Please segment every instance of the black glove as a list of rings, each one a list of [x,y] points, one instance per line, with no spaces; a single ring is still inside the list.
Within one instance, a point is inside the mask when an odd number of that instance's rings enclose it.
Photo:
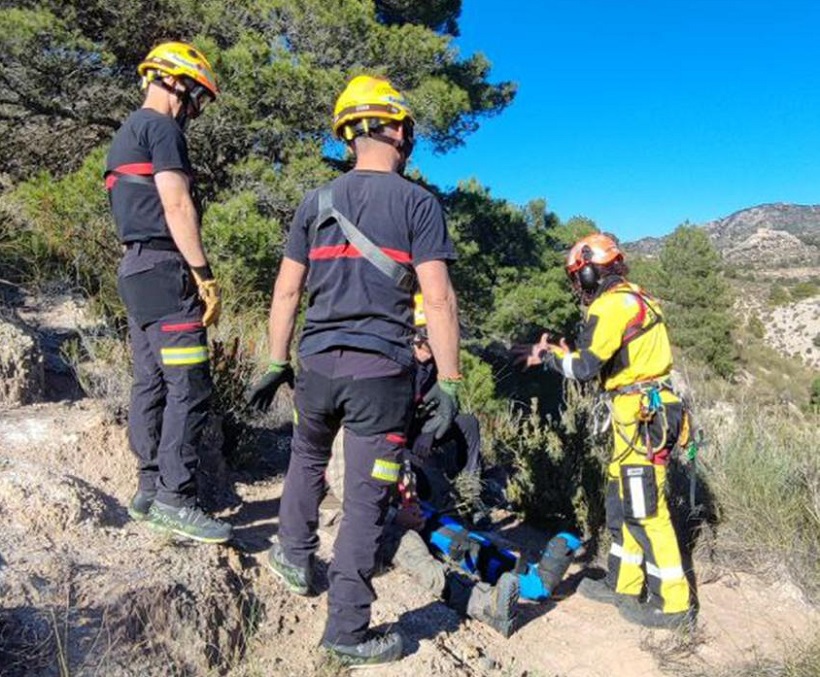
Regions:
[[[425,410],[430,417],[421,428],[423,433],[433,432],[435,441],[441,439],[451,427],[459,411],[458,392],[461,384],[461,380],[444,380],[440,379],[424,397],[423,402]]]
[[[275,395],[281,385],[286,382],[292,389],[294,385],[294,371],[288,362],[282,363],[272,362],[266,374],[254,384],[246,393],[246,401],[253,408],[263,412],[268,410]]]

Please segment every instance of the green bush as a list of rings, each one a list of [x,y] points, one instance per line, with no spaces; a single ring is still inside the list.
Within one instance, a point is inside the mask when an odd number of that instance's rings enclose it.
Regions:
[[[565,389],[565,406],[559,417],[553,421],[543,421],[537,413],[537,406],[528,415],[509,411],[497,419],[493,432],[496,457],[510,470],[508,496],[528,521],[553,528],[576,529],[596,539],[604,522],[603,504],[604,464],[609,452],[592,440],[589,434],[589,422],[592,406],[592,397],[584,394],[579,386],[570,382]]]
[[[56,180],[44,172],[19,186],[4,198],[4,210],[14,212],[17,220],[17,230],[12,247],[25,259],[26,267],[23,277],[26,282],[37,284],[56,279],[67,282],[91,295],[106,315],[122,315],[122,309],[116,286],[116,272],[121,252],[102,180],[106,148],[98,148],[87,157],[78,171]]]
[[[258,200],[253,192],[247,191],[234,195],[224,202],[212,204],[203,217],[203,242],[207,255],[222,289],[226,312],[238,312],[254,304],[265,306],[269,303],[271,291],[280,261],[285,236],[283,227],[279,221],[262,216],[258,208]]]
[[[747,328],[752,336],[759,339],[763,339],[765,335],[765,326],[758,316],[755,314],[751,314],[747,323]]]
[[[815,296],[820,292],[820,286],[816,283],[812,281],[805,281],[795,284],[791,289],[791,297],[794,301],[798,301]]]
[[[773,306],[783,305],[791,301],[791,296],[788,290],[783,286],[775,283],[770,290],[768,298],[768,303]]]
[[[810,407],[816,412],[820,411],[820,378],[817,378],[812,381],[810,396]]]
[[[460,403],[463,410],[472,413],[485,415],[490,414],[497,409],[498,403],[494,398],[494,380],[491,366],[476,356],[462,349],[460,357],[463,379],[462,388],[460,394]]]

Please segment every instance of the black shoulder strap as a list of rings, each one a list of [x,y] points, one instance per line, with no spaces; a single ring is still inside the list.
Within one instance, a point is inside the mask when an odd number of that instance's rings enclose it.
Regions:
[[[335,221],[340,227],[348,241],[358,249],[362,256],[405,291],[412,291],[415,287],[415,276],[413,272],[389,257],[369,239],[346,217],[333,206],[332,190],[331,186],[327,185],[319,189],[318,196],[318,216],[309,227],[308,235],[311,246],[314,241],[318,230],[327,222],[331,220]]]

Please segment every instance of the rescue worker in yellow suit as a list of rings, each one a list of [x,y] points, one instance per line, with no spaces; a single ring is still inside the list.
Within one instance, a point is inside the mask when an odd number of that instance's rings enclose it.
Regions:
[[[607,469],[606,514],[611,540],[606,579],[585,578],[577,590],[586,597],[616,605],[627,620],[649,627],[676,627],[694,620],[695,612],[690,603],[690,591],[666,497],[667,462],[675,444],[685,445],[689,434],[688,416],[669,381],[672,357],[666,326],[657,300],[624,277],[629,272],[616,240],[604,234],[592,234],[575,243],[567,257],[566,270],[576,292],[588,309],[573,351],[563,338],[555,345],[546,333],[530,350],[527,366],[541,364],[545,370],[553,370],[572,380],[587,381],[599,376],[609,403],[614,439],[614,453]]]

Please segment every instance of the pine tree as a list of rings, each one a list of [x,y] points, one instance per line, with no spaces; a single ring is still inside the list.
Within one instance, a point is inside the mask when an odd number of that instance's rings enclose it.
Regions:
[[[733,319],[731,315],[732,295],[722,273],[720,256],[709,240],[708,234],[701,228],[684,224],[667,238],[660,254],[657,273],[659,288],[651,290],[665,301],[665,315],[669,325],[672,342],[683,349],[686,355],[706,363],[720,376],[730,377],[735,371],[736,352],[732,340]]]

